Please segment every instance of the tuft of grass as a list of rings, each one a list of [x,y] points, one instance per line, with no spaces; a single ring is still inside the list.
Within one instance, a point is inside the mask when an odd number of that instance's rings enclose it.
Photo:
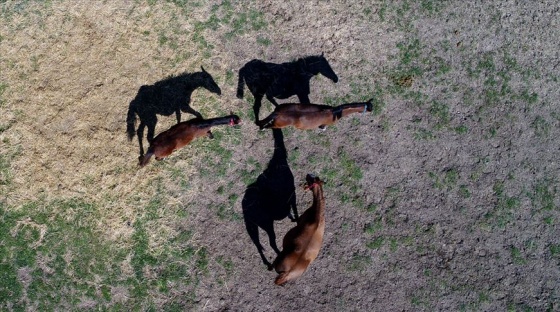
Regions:
[[[381,217],[379,217],[374,220],[374,221],[370,223],[365,225],[364,230],[365,233],[370,234],[374,234],[383,228],[383,225]]]
[[[438,189],[443,189],[450,190],[456,187],[459,177],[459,171],[455,168],[447,168],[443,173],[439,175],[434,172],[429,172],[428,175],[433,181],[433,186]]]
[[[384,237],[380,236],[373,240],[366,243],[366,247],[372,249],[376,250],[382,247],[384,243],[385,240]]]
[[[547,211],[558,210],[554,203],[554,199],[557,193],[557,190],[555,181],[551,179],[542,179],[535,184],[533,192],[529,194],[531,200],[534,208],[535,208],[539,211]]]
[[[460,125],[462,126],[455,127],[454,129],[457,134],[463,135],[468,133],[468,127],[464,125]]]
[[[510,250],[511,256],[514,263],[517,264],[521,265],[526,264],[527,260],[525,259],[523,255],[519,249],[513,246],[512,246]]]
[[[367,268],[371,263],[372,261],[370,257],[366,255],[362,255],[355,253],[350,260],[347,265],[347,270],[353,272],[360,272]]]
[[[549,246],[549,250],[552,257],[560,257],[560,244],[552,244]]]
[[[531,126],[534,130],[536,136],[539,137],[547,137],[549,133],[550,127],[550,123],[545,119],[541,116],[537,116],[533,121],[531,124]]]
[[[504,182],[502,181],[496,181],[493,187],[494,194],[496,198],[496,203],[494,207],[489,211],[485,215],[485,219],[494,222],[492,223],[500,228],[504,227],[512,221],[516,210],[520,205],[521,202],[519,198],[507,196],[505,191]]]
[[[269,38],[261,36],[258,36],[257,39],[256,38],[258,44],[266,47],[271,45],[272,41]]]
[[[435,128],[439,130],[440,129],[447,126],[448,125],[450,121],[449,108],[447,104],[436,101],[433,101],[432,104],[429,109],[429,113],[436,119]]]

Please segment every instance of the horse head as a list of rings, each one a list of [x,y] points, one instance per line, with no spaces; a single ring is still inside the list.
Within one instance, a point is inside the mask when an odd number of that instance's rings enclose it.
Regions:
[[[221,95],[221,90],[219,86],[216,83],[211,75],[201,66],[201,72],[196,73],[198,77],[199,81],[201,87],[203,87],[209,91],[218,95]]]
[[[305,185],[305,189],[311,189],[313,186],[318,185],[323,185],[324,182],[318,177],[312,174],[307,174],[306,179],[307,185]]]
[[[320,74],[326,77],[336,83],[338,82],[338,77],[331,67],[329,63],[325,57],[323,52],[320,56],[314,56],[312,60],[308,64],[308,69],[311,73],[315,74]]]
[[[241,119],[237,115],[231,114],[229,117],[229,125],[232,126],[236,125],[241,123]]]
[[[364,109],[364,113],[366,111],[371,112],[373,109],[373,103],[372,105],[373,98],[369,99],[366,103],[366,105]]]

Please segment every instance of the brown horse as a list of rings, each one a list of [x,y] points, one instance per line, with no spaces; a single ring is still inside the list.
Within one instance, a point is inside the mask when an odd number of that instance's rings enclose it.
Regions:
[[[322,186],[323,182],[317,177],[311,175],[307,175],[307,184],[306,189],[312,190],[313,196],[313,204],[298,218],[296,226],[288,231],[283,240],[283,249],[273,263],[272,266],[279,275],[275,278],[275,284],[282,285],[297,278],[303,274],[307,268],[316,258],[319,252],[322,243],[325,225],[324,210],[325,212],[325,203]]]
[[[159,134],[151,141],[150,146],[146,154],[139,157],[139,165],[142,167],[146,165],[152,156],[155,156],[156,160],[160,160],[169,155],[174,151],[187,145],[196,138],[206,136],[213,138],[211,131],[211,127],[221,125],[228,125],[232,126],[240,123],[241,121],[238,116],[233,114],[228,116],[210,119],[201,119],[197,118],[176,124],[169,129]]]
[[[354,113],[372,111],[372,99],[366,102],[361,102],[344,104],[334,107],[326,105],[308,104],[285,104],[277,106],[273,113],[258,123],[260,129],[269,128],[283,128],[289,126],[293,126],[298,129],[303,129],[303,130],[319,128],[323,129],[328,125],[332,125],[341,118]]]

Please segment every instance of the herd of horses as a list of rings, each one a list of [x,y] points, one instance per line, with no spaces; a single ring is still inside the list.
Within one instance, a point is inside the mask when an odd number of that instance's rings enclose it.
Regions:
[[[276,149],[268,169],[271,173],[279,168],[287,168],[288,172],[277,172],[286,179],[288,201],[279,202],[285,206],[293,208],[293,215],[288,207],[288,215],[282,215],[278,218],[269,216],[262,219],[262,211],[255,212],[251,205],[244,205],[244,213],[247,212],[246,227],[261,256],[263,262],[270,270],[274,269],[278,274],[275,280],[276,285],[282,285],[299,277],[316,258],[322,244],[325,225],[325,201],[321,179],[310,174],[306,176],[306,189],[313,193],[313,203],[300,217],[296,213],[293,179],[288,167],[280,128],[292,126],[298,129],[322,129],[351,114],[372,111],[372,100],[365,102],[346,103],[336,106],[310,104],[310,78],[320,74],[337,83],[338,78],[323,54],[301,58],[291,62],[278,64],[255,60],[246,63],[239,71],[237,97],[243,99],[245,84],[254,97],[253,107],[256,125],[262,130],[268,128],[273,129],[276,147],[280,144],[283,148],[283,154]],[[139,166],[146,166],[153,156],[157,160],[162,160],[174,151],[187,145],[195,139],[204,136],[213,138],[211,127],[224,125],[233,126],[240,124],[242,119],[232,113],[228,116],[206,119],[190,105],[192,92],[201,87],[220,96],[222,91],[209,73],[201,66],[201,71],[172,76],[154,84],[141,86],[136,96],[130,103],[127,116],[127,133],[130,141],[137,134],[139,145]],[[281,251],[277,248],[273,228],[273,222],[287,216],[298,224],[288,231],[284,237]],[[262,245],[258,241],[258,225],[269,234],[270,243],[277,255],[272,264],[264,256]],[[154,137],[157,115],[171,116],[174,112],[178,123]],[[249,198],[262,198],[265,184],[260,176],[256,182],[248,188],[244,200],[249,202]],[[264,95],[276,108],[270,115],[261,120],[259,114]],[[274,98],[285,99],[295,95],[299,98],[299,104],[278,104]],[[143,139],[145,126],[148,128],[147,139],[150,147],[144,154]],[[181,112],[193,114],[195,118],[181,122]],[[268,187],[268,193],[281,192],[281,188]],[[275,159],[286,164],[281,166],[274,166]],[[136,116],[141,120],[135,130]],[[258,207],[258,211],[269,207]]]

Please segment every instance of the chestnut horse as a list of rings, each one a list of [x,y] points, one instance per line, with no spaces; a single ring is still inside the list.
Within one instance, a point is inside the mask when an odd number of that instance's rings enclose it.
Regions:
[[[314,76],[320,74],[331,80],[335,83],[338,82],[338,78],[323,54],[316,56],[309,56],[289,62],[279,64],[266,62],[256,59],[252,60],[244,65],[239,71],[237,95],[242,100],[245,82],[254,99],[254,107],[255,121],[259,121],[259,115],[262,99],[265,96],[275,106],[279,106],[274,98],[285,99],[297,94],[300,103],[309,104],[310,84],[310,79]]]
[[[275,284],[282,285],[297,278],[303,274],[311,263],[315,260],[318,255],[322,243],[325,226],[325,200],[323,195],[322,182],[319,178],[308,174],[306,178],[307,182],[306,189],[312,190],[313,196],[313,203],[297,220],[297,225],[288,231],[283,240],[283,249],[274,261],[272,266],[279,275],[275,278]]]
[[[152,156],[155,156],[156,160],[160,160],[169,155],[174,151],[187,145],[196,138],[206,136],[213,138],[213,136],[210,129],[214,126],[223,125],[228,125],[232,126],[240,123],[241,121],[238,116],[233,114],[228,116],[210,119],[201,119],[197,118],[176,124],[169,129],[159,134],[151,141],[150,146],[146,154],[139,157],[139,165],[142,167],[147,164]]]
[[[323,129],[328,125],[332,125],[341,118],[354,113],[367,112],[372,112],[372,98],[369,101],[344,104],[334,107],[326,105],[308,104],[285,104],[277,106],[273,113],[257,123],[261,129],[268,128],[283,128],[289,126],[293,126],[298,129],[303,129],[303,130],[319,128]]]

